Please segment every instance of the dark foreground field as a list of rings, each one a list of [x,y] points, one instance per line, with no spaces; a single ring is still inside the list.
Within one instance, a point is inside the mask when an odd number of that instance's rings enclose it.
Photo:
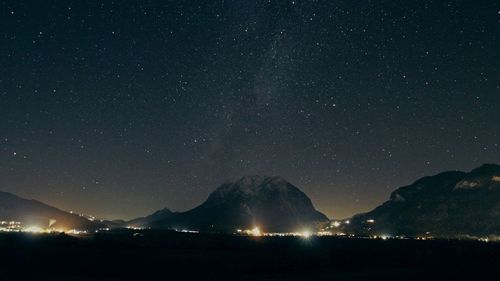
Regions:
[[[76,238],[63,235],[37,236],[14,234],[0,234],[0,280],[56,280],[67,281],[90,280],[295,280],[482,280],[488,276],[497,276],[500,263],[500,244],[469,241],[427,241],[346,239],[319,237],[307,239],[297,238],[261,238],[157,232],[150,232],[135,236],[129,232],[97,235],[92,237]]]

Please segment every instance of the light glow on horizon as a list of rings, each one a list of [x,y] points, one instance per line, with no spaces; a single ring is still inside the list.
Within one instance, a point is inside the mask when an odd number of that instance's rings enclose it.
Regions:
[[[252,236],[256,236],[257,237],[262,236],[262,234],[259,228],[257,227],[256,227],[252,229],[251,232]]]

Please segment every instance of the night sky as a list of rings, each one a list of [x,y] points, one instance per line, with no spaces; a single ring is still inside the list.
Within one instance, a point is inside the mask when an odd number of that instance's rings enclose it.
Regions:
[[[391,191],[423,176],[454,169],[468,170],[487,162],[500,163],[500,3],[496,1],[419,1],[251,1],[247,0],[209,1],[17,1],[0,1],[0,190],[40,200],[60,208],[108,218],[133,218],[166,207],[179,211],[190,209],[205,200],[209,193],[226,180],[246,175],[279,175],[296,185],[309,195],[317,208],[332,218],[342,218],[371,209],[387,199]]]

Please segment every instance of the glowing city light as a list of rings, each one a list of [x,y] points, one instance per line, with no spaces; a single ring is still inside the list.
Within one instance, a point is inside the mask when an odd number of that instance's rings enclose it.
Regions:
[[[252,229],[251,232],[252,236],[261,236],[262,234],[259,228],[257,227],[256,227]]]
[[[128,226],[125,228],[129,229],[134,230],[143,230],[146,228],[135,226]]]
[[[303,234],[301,235],[302,237],[307,239],[311,237],[312,235],[309,231],[305,231],[301,233]]]
[[[25,232],[36,233],[42,233],[47,232],[44,229],[37,226],[30,226],[24,229]]]

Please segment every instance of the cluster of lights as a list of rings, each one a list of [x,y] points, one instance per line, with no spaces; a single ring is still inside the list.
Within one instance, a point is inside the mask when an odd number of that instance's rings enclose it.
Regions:
[[[254,227],[253,229],[247,229],[243,230],[241,229],[237,229],[237,234],[241,235],[252,236],[258,237],[263,235],[261,231],[258,227]]]
[[[12,221],[0,221],[0,225],[4,226],[5,225],[20,225],[21,223],[22,222]]]
[[[298,237],[309,238],[312,236],[320,236],[319,233],[313,233],[308,231],[304,231],[302,232],[292,232],[274,233],[263,233],[262,236],[277,237]],[[323,235],[321,236],[325,236],[327,235]]]
[[[326,227],[326,230],[335,228],[339,228],[343,225],[349,225],[350,223],[350,221],[349,220],[345,220],[343,221],[335,221],[331,222],[329,226]]]
[[[147,228],[144,228],[136,226],[128,226],[125,228],[132,230],[143,230]]]
[[[36,225],[32,225],[24,226],[21,222],[15,221],[0,221],[0,232],[17,232],[24,233],[41,234],[60,233],[64,233],[76,235],[86,234],[88,232],[84,230],[71,229],[69,230],[50,227],[48,228],[44,228]],[[51,220],[49,224],[52,225],[56,222]]]
[[[237,229],[236,234],[238,235],[251,236],[258,237],[262,236],[271,237],[301,237],[307,239],[313,236],[330,236],[334,235],[330,232],[323,231],[321,232],[312,232],[305,230],[306,231],[294,232],[287,232],[271,233],[263,232],[257,227],[253,227],[255,228],[242,230],[243,229]]]
[[[305,232],[302,232],[300,236],[307,239],[308,237],[309,239],[312,235],[312,233],[308,231],[303,231]]]
[[[64,233],[74,235],[78,235],[87,234],[88,232],[84,230],[71,229],[69,230],[60,229],[52,228],[43,228],[36,226],[28,226],[30,227],[23,228],[21,232],[31,233],[36,234],[43,234],[60,233]]]
[[[87,234],[88,232],[84,230],[83,231],[81,230],[72,229],[72,230],[67,231],[64,233],[76,235]]]
[[[199,231],[184,229],[180,230],[176,230],[179,232],[184,233],[199,233]]]
[[[339,234],[334,234],[333,232],[327,231],[320,231],[315,234],[318,236],[335,236]]]
[[[11,232],[20,231],[22,228],[22,226],[20,222],[14,221],[0,221],[0,231],[5,232]]]
[[[362,239],[380,240],[382,240],[393,239],[394,237],[387,235],[377,235],[363,236],[349,235],[349,238]]]
[[[353,234],[340,233],[323,230],[316,232],[311,232],[307,230],[295,232],[289,232],[269,233],[263,232],[258,226],[251,229],[237,229],[235,234],[240,235],[258,237],[262,236],[275,237],[285,237],[289,236],[296,237],[300,237],[307,239],[313,236],[332,236],[354,238],[361,238],[387,240],[390,239],[412,239],[405,236],[392,236],[388,234],[373,235],[366,237],[359,237]],[[73,229],[68,230],[49,227],[50,228],[43,228],[35,225],[29,226],[23,226],[21,222],[15,221],[0,221],[0,232],[18,232],[38,234],[64,233],[72,235],[77,235],[88,234],[89,231]],[[480,237],[475,239],[481,242],[500,241],[500,238],[496,237]],[[413,239],[423,241],[435,239],[430,234],[428,231],[425,236],[420,236],[413,238]],[[337,221],[332,223],[331,226],[336,227],[340,227],[341,224],[349,224],[349,221],[342,222]],[[179,230],[175,230],[182,233],[199,233],[199,231],[184,229]],[[144,230],[144,228],[133,226],[128,226],[127,229],[138,230]],[[109,231],[109,228],[102,228],[94,232],[105,231]],[[373,224],[375,221],[371,219],[364,222]],[[56,222],[54,221],[49,224],[52,225]]]
[[[94,221],[98,221],[102,222],[105,220],[99,219],[96,217],[92,215],[88,215],[79,213],[73,211],[69,211],[70,214],[79,215],[77,216],[82,217],[88,220],[93,222]]]

